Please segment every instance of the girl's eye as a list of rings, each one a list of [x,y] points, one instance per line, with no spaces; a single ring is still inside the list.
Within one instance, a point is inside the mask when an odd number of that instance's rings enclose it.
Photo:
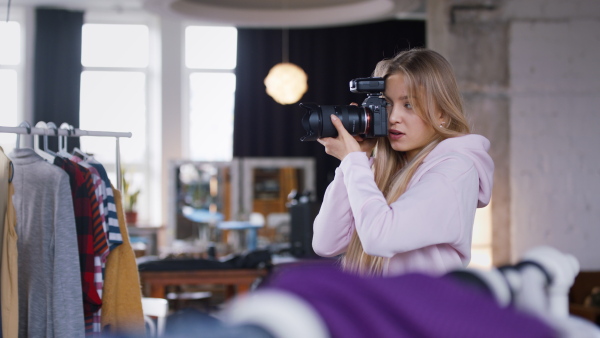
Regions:
[[[406,103],[405,102],[404,107],[408,109],[412,109],[413,108],[411,104],[410,103]]]

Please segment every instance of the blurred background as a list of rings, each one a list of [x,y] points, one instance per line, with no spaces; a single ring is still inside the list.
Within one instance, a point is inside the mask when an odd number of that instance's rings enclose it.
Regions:
[[[473,266],[490,267],[515,262],[526,249],[547,244],[579,258],[582,270],[600,270],[600,204],[595,196],[600,189],[600,66],[600,2],[593,0],[503,0],[481,1],[437,0],[245,0],[15,0],[0,2],[0,126],[16,126],[23,121],[67,122],[82,129],[133,132],[133,138],[120,140],[120,158],[132,211],[137,212],[137,221],[131,223],[132,236],[138,236],[146,253],[172,252],[182,239],[202,237],[202,224],[220,221],[245,221],[260,227],[256,244],[290,242],[291,231],[290,207],[299,203],[311,203],[304,212],[311,216],[340,162],[325,154],[319,143],[298,141],[304,133],[300,122],[303,112],[296,102],[339,104],[362,101],[364,97],[349,92],[348,83],[352,78],[369,76],[378,61],[410,47],[428,47],[441,53],[453,64],[474,131],[489,138],[496,167],[492,204],[478,212],[473,243]],[[281,104],[266,93],[264,80],[271,68],[281,62],[293,62],[305,72],[307,89],[293,104]],[[101,161],[116,181],[116,147],[114,139],[84,137],[68,141]],[[15,147],[15,135],[0,133],[0,145],[8,152]]]

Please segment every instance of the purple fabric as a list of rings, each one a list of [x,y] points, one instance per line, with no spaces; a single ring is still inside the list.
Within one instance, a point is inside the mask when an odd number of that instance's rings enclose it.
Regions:
[[[457,337],[518,338],[556,337],[556,333],[549,327],[538,319],[512,309],[501,308],[490,298],[480,291],[471,288],[447,277],[433,277],[421,274],[408,274],[392,277],[382,277],[364,278],[344,273],[334,266],[321,264],[313,264],[277,270],[262,287],[284,290],[298,296],[312,305],[327,325],[332,337]]]

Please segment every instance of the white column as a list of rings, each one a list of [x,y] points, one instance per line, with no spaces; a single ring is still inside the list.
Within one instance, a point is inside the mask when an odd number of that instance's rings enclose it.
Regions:
[[[172,177],[170,177],[170,161],[183,158],[183,133],[182,119],[183,107],[182,96],[183,84],[182,72],[183,64],[184,40],[183,27],[180,21],[169,18],[162,18],[161,23],[162,57],[162,120],[161,128],[162,158],[161,164],[162,174],[162,222],[167,228],[166,237],[167,243],[160,244],[168,244],[173,235],[174,220],[170,214],[170,206],[175,197],[169,195]]]

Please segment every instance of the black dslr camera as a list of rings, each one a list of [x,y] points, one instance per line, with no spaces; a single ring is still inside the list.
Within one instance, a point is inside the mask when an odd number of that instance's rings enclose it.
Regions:
[[[300,141],[314,141],[319,138],[330,137],[336,137],[338,133],[331,121],[330,115],[335,114],[342,122],[346,130],[352,135],[359,135],[365,138],[371,138],[387,136],[388,132],[388,116],[386,108],[387,102],[381,97],[385,89],[385,82],[384,78],[358,78],[350,81],[350,91],[354,93],[367,93],[368,97],[364,101],[360,107],[351,105],[343,106],[319,105],[312,103],[300,103],[300,106],[308,110],[302,118],[302,124],[307,133],[305,136],[301,137]]]

